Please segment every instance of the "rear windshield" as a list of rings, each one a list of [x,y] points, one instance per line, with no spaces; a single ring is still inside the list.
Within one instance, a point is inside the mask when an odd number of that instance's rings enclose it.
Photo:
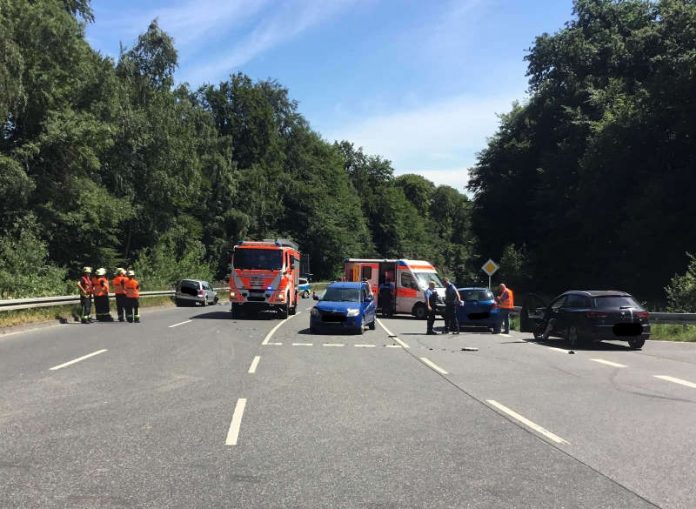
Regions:
[[[181,284],[181,288],[184,289],[193,289],[198,290],[199,288],[199,282],[195,281],[182,281]]]
[[[603,296],[594,298],[594,307],[600,309],[609,309],[632,308],[641,308],[639,304],[630,296]]]
[[[470,301],[493,300],[493,295],[491,291],[483,289],[474,289],[470,290],[464,290],[460,291],[460,296],[464,301]]]
[[[328,287],[324,295],[321,300],[325,301],[340,302],[360,302],[360,290],[353,288],[348,288]]]
[[[252,249],[246,248],[235,250],[233,257],[233,265],[235,269],[249,269],[272,270],[278,270],[282,268],[282,251],[271,249]]]

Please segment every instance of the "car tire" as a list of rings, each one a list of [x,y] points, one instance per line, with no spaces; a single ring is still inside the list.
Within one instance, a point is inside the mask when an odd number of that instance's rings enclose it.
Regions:
[[[364,329],[365,329],[363,321],[361,320],[358,328],[355,332],[359,335],[363,335],[364,333]]]
[[[288,310],[289,315],[295,315],[297,310],[297,292],[295,295],[295,302],[293,306],[289,307],[289,312]],[[288,296],[289,298],[289,293]],[[289,299],[288,302],[289,304]]]
[[[175,299],[175,306],[177,307],[181,307],[183,306],[183,302],[179,299]]]
[[[318,329],[315,327],[310,327],[310,332],[313,334],[318,334]]]
[[[566,337],[568,344],[571,348],[577,348],[582,345],[582,340],[579,334],[576,326],[572,325],[568,327]]]
[[[280,308],[279,307],[278,313],[280,318],[283,319],[287,319],[289,315],[289,305],[287,302],[285,305]]]
[[[645,342],[645,339],[632,339],[628,340],[629,347],[634,350],[640,349],[644,346]]]
[[[423,320],[427,318],[427,310],[426,306],[421,303],[419,303],[414,306],[413,311],[412,313],[415,318],[419,320]]]
[[[376,321],[374,318],[373,320],[368,326],[370,330],[375,330],[376,328]]]
[[[219,297],[217,296],[215,296],[213,303],[215,305],[217,305],[219,301]]]
[[[301,295],[304,299],[308,298],[310,294],[309,291],[305,290],[306,291],[303,291]]]

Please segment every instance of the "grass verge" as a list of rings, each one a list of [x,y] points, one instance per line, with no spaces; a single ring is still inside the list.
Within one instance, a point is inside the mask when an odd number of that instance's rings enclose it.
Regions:
[[[74,320],[73,316],[79,316],[80,308],[78,304],[66,305],[1,312],[0,313],[0,329],[21,325],[25,325],[63,319],[70,321]],[[168,306],[174,306],[172,298],[168,296],[153,296],[149,297],[145,296],[140,298],[140,308]],[[111,301],[111,308],[112,316],[116,316],[115,307],[115,302]]]
[[[696,342],[696,325],[688,324],[665,324],[653,323],[651,326],[651,340],[664,340],[684,342]]]

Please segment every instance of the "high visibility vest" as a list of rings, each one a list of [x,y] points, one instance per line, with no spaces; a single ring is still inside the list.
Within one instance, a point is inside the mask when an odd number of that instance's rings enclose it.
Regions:
[[[85,290],[80,289],[80,294],[83,296],[88,296],[92,294],[93,290],[92,281],[90,277],[88,276],[82,276],[80,279],[80,283],[83,289]]]
[[[108,279],[102,276],[98,278],[94,287],[94,296],[99,297],[107,296],[109,291],[109,286]]]
[[[514,309],[514,296],[513,291],[506,287],[506,290],[501,294],[499,307],[505,309]],[[502,298],[507,294],[507,299]]]
[[[134,278],[127,278],[124,285],[125,287],[126,296],[129,298],[139,298],[139,282]]]
[[[113,278],[113,285],[114,293],[118,295],[125,295],[126,291],[125,290],[124,285],[126,278],[125,276],[121,275],[117,275],[117,276]]]

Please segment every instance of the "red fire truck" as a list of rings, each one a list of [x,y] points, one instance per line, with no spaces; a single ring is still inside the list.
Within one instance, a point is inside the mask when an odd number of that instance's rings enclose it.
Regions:
[[[282,319],[296,313],[298,299],[297,288],[300,271],[300,252],[296,243],[283,239],[276,240],[250,241],[240,241],[234,247],[231,264],[231,271],[229,281],[230,288],[229,295],[232,313],[236,316],[241,312],[250,311],[258,311],[268,309],[277,311]]]

